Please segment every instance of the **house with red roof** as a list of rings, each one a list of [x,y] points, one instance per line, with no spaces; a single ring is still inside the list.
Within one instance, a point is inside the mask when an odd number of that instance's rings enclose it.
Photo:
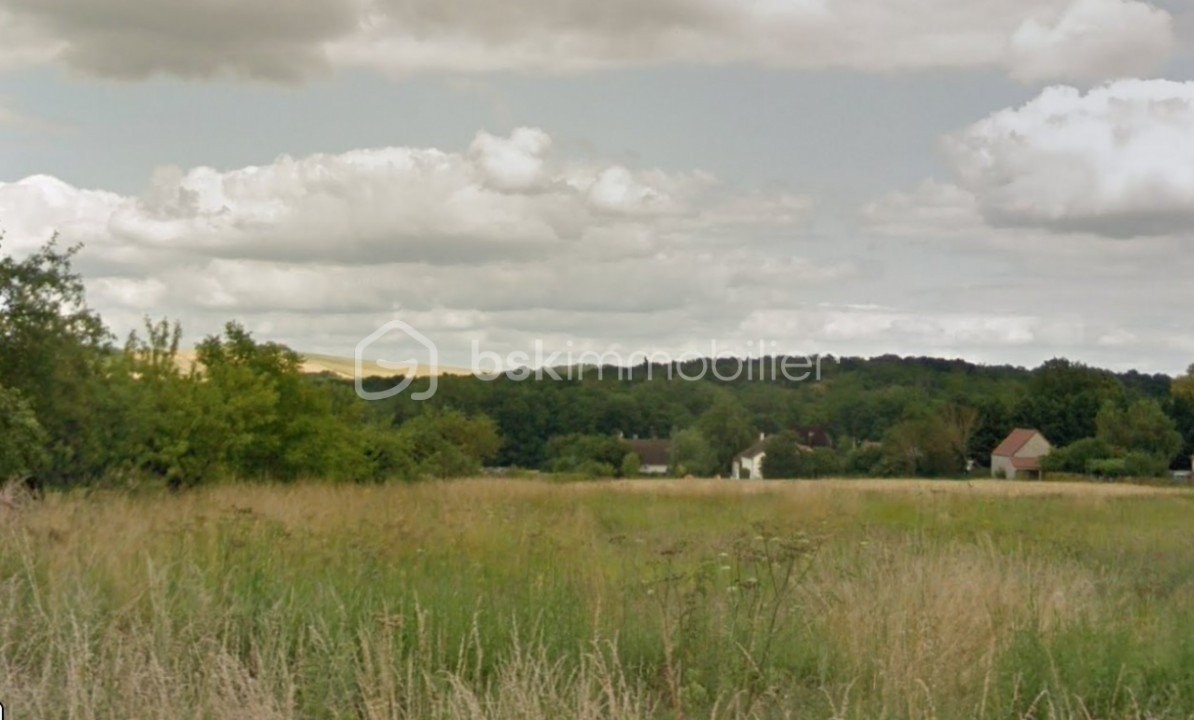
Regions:
[[[991,469],[992,477],[1011,479],[1041,479],[1043,475],[1041,464],[1041,458],[1050,453],[1053,448],[1047,439],[1036,429],[1015,428],[999,445],[991,454]]]

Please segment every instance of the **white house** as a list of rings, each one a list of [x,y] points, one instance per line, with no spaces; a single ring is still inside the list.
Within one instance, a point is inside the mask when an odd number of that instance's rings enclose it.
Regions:
[[[747,449],[737,454],[733,459],[731,477],[735,479],[763,479],[762,467],[765,456],[765,445],[766,435],[761,433],[757,442]]]
[[[1038,479],[1043,478],[1040,459],[1051,452],[1052,446],[1040,432],[1034,429],[1015,428],[1009,435],[991,454],[991,476],[1009,479],[1029,478]]]

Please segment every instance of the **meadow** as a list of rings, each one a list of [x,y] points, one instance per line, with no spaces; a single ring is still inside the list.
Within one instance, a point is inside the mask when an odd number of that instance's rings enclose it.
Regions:
[[[930,481],[811,481],[805,482],[633,481],[558,484],[525,480],[477,480],[404,485],[215,485],[181,493],[76,491],[0,508],[0,698],[12,718],[249,719],[280,718],[578,720],[792,718],[1194,718],[1194,492],[1122,485]]]

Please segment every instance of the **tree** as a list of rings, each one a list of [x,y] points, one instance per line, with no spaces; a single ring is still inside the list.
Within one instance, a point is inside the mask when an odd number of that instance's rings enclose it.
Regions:
[[[682,476],[691,474],[695,476],[704,477],[716,474],[718,470],[717,458],[707,439],[700,430],[693,428],[676,432],[672,439],[670,464],[676,474]]]
[[[576,433],[554,437],[548,443],[548,469],[553,472],[564,472],[597,475],[612,476],[622,468],[623,461],[632,450],[628,443],[618,437],[611,435],[592,435]]]
[[[802,468],[802,456],[806,453],[801,449],[799,437],[793,431],[784,431],[769,437],[764,444],[765,455],[762,462],[762,475],[766,478],[775,479],[800,477]]]
[[[1174,379],[1171,385],[1171,394],[1194,403],[1194,363],[1188,367],[1186,375]]]
[[[165,320],[155,323],[146,318],[143,337],[135,332],[130,333],[122,356],[115,361],[107,383],[118,400],[113,407],[114,419],[124,431],[118,439],[124,446],[114,448],[112,468],[163,478],[171,488],[194,485],[217,473],[225,459],[222,450],[223,404],[212,397],[215,386],[199,380],[194,366],[185,372],[177,361],[182,328]]]
[[[1183,441],[1181,452],[1183,456],[1179,462],[1182,467],[1189,468],[1189,458],[1194,455],[1194,365],[1190,365],[1187,374],[1174,380],[1171,386],[1171,394],[1167,407],[1167,413],[1174,421]]]
[[[769,438],[764,445],[765,455],[763,459],[762,475],[771,479],[817,478],[831,476],[841,472],[842,466],[835,452],[828,448],[807,448],[801,445],[800,438],[793,431],[784,431]]]
[[[1117,457],[1120,453],[1107,442],[1099,438],[1084,438],[1064,447],[1058,448],[1044,457],[1041,461],[1043,469],[1047,471],[1078,473],[1084,474],[1090,473],[1097,462]]]
[[[409,453],[411,461],[406,469],[408,479],[463,477],[478,474],[485,463],[497,454],[501,443],[496,424],[485,415],[469,416],[458,411],[431,408],[398,427],[399,445]]]
[[[938,412],[944,437],[959,464],[964,468],[972,453],[972,439],[979,426],[980,420],[979,412],[975,409],[970,407],[951,402],[944,405]]]
[[[707,440],[713,452],[716,463],[716,472],[727,472],[735,455],[748,446],[755,436],[748,413],[742,405],[734,396],[725,393],[697,420],[696,427]]]
[[[1164,461],[1166,466],[1182,447],[1182,439],[1172,419],[1166,415],[1158,402],[1152,399],[1143,398],[1125,406],[1112,402],[1105,403],[1096,418],[1097,437],[1123,454],[1136,452],[1152,456]]]
[[[965,469],[964,458],[958,454],[950,430],[938,415],[931,414],[905,419],[891,428],[885,436],[883,443],[884,463],[889,473],[898,475],[937,476],[957,474]]]
[[[229,322],[222,335],[208,336],[196,349],[206,391],[201,396],[206,406],[203,410],[212,426],[206,435],[219,443],[211,449],[230,471],[242,477],[269,477],[289,480],[302,475],[340,479],[357,479],[371,475],[360,438],[353,428],[360,415],[346,416],[336,408],[335,394],[345,389],[320,383],[302,374],[300,356],[285,346],[273,342],[258,343],[239,323]]]
[[[28,402],[16,391],[0,386],[0,487],[8,480],[25,478],[42,468],[48,459],[45,452],[46,435]]]
[[[0,257],[0,384],[20,393],[46,434],[47,458],[44,475],[53,483],[81,482],[99,476],[109,459],[110,436],[116,429],[109,420],[103,383],[112,338],[97,315],[85,305],[83,280],[73,270],[70,263],[78,248],[59,249],[55,238],[20,261],[10,256]]]
[[[621,477],[628,478],[636,477],[640,474],[642,465],[641,459],[637,453],[632,452],[625,455],[621,464],[619,473]]]
[[[1065,446],[1075,441],[1095,434],[1095,418],[1103,404],[1108,401],[1123,402],[1125,395],[1123,386],[1111,373],[1061,359],[1055,359],[1047,362],[1033,372],[1033,378],[1017,412],[1017,420],[1020,425],[1036,428],[1058,446]]]

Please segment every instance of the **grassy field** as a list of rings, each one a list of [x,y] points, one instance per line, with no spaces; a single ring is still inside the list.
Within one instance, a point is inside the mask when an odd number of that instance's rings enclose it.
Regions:
[[[15,510],[0,506],[0,698],[13,718],[393,718],[537,720],[619,718],[1194,718],[1194,493],[1125,486],[1037,483],[860,481],[740,484],[696,481],[571,484],[475,480],[406,486],[217,486],[179,495],[55,494]]]

